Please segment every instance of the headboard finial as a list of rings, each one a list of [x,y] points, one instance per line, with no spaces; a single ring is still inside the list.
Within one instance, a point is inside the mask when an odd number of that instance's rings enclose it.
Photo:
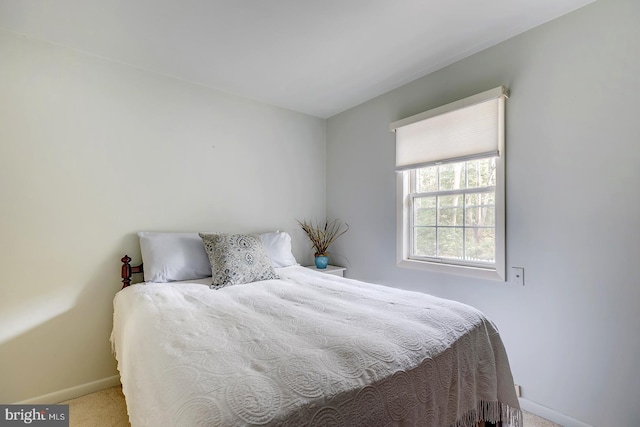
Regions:
[[[132,267],[130,263],[132,259],[126,254],[121,260],[122,264],[123,263],[121,271],[121,275],[123,286],[122,288],[129,286],[131,283],[131,278],[132,274],[139,273],[143,273],[143,265],[141,264],[137,266]]]

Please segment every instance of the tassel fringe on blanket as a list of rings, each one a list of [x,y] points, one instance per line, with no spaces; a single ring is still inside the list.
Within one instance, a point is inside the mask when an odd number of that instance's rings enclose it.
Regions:
[[[477,408],[466,413],[454,424],[450,427],[477,427],[480,421],[495,423],[502,422],[504,427],[523,427],[523,419],[521,410],[499,402],[493,402],[479,401]]]

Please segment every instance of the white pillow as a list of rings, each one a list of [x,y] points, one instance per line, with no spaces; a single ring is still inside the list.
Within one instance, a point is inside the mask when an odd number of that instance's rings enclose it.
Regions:
[[[211,266],[202,241],[197,233],[173,233],[151,232],[138,232],[143,263],[144,275],[144,280],[148,282],[160,282],[158,283],[206,278],[211,276]]]
[[[263,245],[264,251],[270,260],[272,265],[274,268],[291,266],[295,265],[299,265],[296,260],[292,252],[291,238],[289,234],[285,232],[275,231],[277,232],[264,233],[260,235]]]

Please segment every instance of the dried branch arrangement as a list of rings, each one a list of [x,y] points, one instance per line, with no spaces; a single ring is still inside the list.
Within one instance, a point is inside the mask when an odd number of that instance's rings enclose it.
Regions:
[[[298,221],[298,222],[309,238],[315,251],[315,256],[326,255],[329,247],[336,239],[347,232],[349,228],[348,224],[340,222],[341,221],[335,219],[333,220],[318,221],[316,222]]]

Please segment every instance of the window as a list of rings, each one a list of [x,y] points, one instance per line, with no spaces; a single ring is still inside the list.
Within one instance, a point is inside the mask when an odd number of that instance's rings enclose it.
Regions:
[[[398,265],[497,280],[505,280],[504,254],[505,250],[504,181],[504,101],[508,92],[504,87],[500,87],[394,123],[390,127],[396,134],[396,168],[398,175]]]
[[[482,267],[495,263],[495,177],[496,157],[460,162],[415,169],[411,170],[409,202],[410,208],[410,258],[425,261],[447,259],[462,264]]]

